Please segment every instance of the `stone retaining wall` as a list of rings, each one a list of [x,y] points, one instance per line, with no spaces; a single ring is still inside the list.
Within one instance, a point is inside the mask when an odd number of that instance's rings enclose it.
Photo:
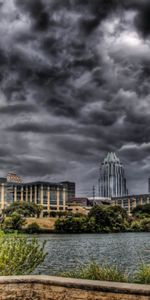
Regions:
[[[54,277],[46,276],[27,276],[11,277],[0,277],[0,300],[65,300],[125,300],[150,300],[150,286],[146,285],[140,285],[120,283],[102,282],[98,281],[82,280],[70,279]]]

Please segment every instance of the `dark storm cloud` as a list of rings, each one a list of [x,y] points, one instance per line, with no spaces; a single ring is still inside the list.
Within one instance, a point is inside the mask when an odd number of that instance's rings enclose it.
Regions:
[[[99,163],[105,156],[107,151],[116,151],[130,171],[130,179],[137,190],[134,178],[139,164],[141,169],[141,176],[147,180],[149,157],[150,128],[149,124],[150,110],[150,88],[149,84],[150,76],[150,43],[149,39],[150,27],[150,6],[149,1],[131,0],[132,1],[107,0],[24,0],[1,0],[0,15],[0,37],[2,42],[0,46],[0,95],[1,149],[5,148],[8,160],[1,161],[1,170],[13,169],[22,175],[29,178],[37,175],[47,179],[54,176],[55,180],[68,179],[77,181],[80,189],[88,190],[97,180]]]
[[[46,9],[46,7],[42,1],[38,0],[34,0],[30,1],[31,0],[27,0],[23,2],[16,0],[17,5],[27,12],[29,12],[31,17],[33,21],[33,26],[35,30],[44,31],[47,29],[48,29],[49,23],[49,14]]]
[[[51,125],[38,123],[32,122],[25,123],[18,123],[14,125],[7,128],[7,131],[20,132],[26,132],[39,133],[48,134],[52,133],[59,134],[71,131],[71,127],[69,127],[69,130],[67,125],[61,125],[61,128],[60,125]]]
[[[138,0],[130,0],[132,1],[127,0],[129,1],[124,1],[124,6],[129,9],[136,9],[138,12],[135,18],[135,24],[140,32],[144,37],[147,37],[150,33],[150,4],[149,0],[142,0],[144,1]]]
[[[81,29],[83,29],[86,34],[90,34],[100,23],[103,20],[115,9],[118,7],[119,1],[117,0],[112,0],[108,1],[102,0],[98,1],[98,0],[89,1],[85,1],[81,0],[83,1],[78,1],[79,6],[82,6],[84,11],[86,8],[89,12],[89,16],[84,16],[80,23]],[[76,1],[73,2],[76,3]]]
[[[34,106],[30,104],[15,104],[13,105],[8,105],[0,107],[0,114],[13,114],[28,113],[32,113],[37,112],[37,108]]]
[[[50,174],[48,175],[53,176],[59,174],[63,174],[63,171],[64,173],[66,167],[64,163],[64,165],[60,165],[60,161],[51,162],[53,161],[51,161],[48,165],[46,161],[40,161],[39,159],[38,164],[38,170],[40,170],[40,175],[40,176],[44,176],[46,174]],[[28,173],[30,177],[35,176],[35,177],[39,176],[39,174],[37,174],[37,160],[33,160],[35,159],[33,157],[32,160],[27,158],[28,159],[23,159],[25,160],[21,163],[22,162],[18,162],[17,168],[20,169],[22,166],[23,168],[22,174],[24,177]]]

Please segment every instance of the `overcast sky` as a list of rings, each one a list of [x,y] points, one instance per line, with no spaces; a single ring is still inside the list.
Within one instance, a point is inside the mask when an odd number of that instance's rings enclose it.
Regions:
[[[100,163],[109,151],[115,151],[125,166],[127,179],[130,193],[147,193],[147,180],[150,175],[150,0],[31,0],[0,0],[0,176],[4,176],[10,171],[14,171],[23,177],[25,181],[38,179],[55,181],[64,180],[76,181],[78,194],[91,196],[93,184],[97,184]]]

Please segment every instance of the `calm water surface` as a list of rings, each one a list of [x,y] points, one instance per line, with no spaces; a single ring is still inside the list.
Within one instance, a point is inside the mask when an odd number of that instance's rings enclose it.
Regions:
[[[43,264],[36,270],[36,274],[57,274],[63,271],[70,270],[82,264],[86,264],[92,260],[95,260],[100,263],[108,263],[119,266],[123,270],[129,272],[130,274],[134,272],[142,261],[150,264],[150,233],[119,233],[115,234],[72,234],[61,234],[38,235],[39,242],[40,241],[46,240],[46,251],[48,254]]]

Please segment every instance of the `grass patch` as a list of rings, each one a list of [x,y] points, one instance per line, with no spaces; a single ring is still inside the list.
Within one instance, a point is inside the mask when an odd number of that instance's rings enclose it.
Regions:
[[[100,266],[94,261],[85,266],[83,266],[75,270],[68,272],[61,273],[60,275],[64,277],[77,278],[93,280],[109,281],[120,282],[128,282],[128,276],[122,272],[115,266],[104,265]]]
[[[136,273],[135,275],[134,282],[142,284],[150,284],[150,265],[147,265],[143,263],[139,268],[139,269]]]

